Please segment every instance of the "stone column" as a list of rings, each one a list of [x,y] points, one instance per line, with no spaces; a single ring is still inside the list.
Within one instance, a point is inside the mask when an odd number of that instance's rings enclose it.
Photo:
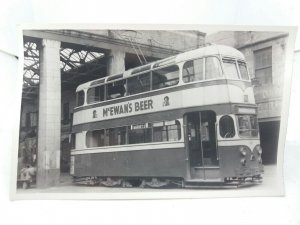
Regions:
[[[124,72],[125,70],[125,52],[117,50],[111,50],[108,56],[107,67],[107,75],[111,75]]]
[[[39,95],[39,112],[38,135],[38,145],[37,178],[37,188],[44,188],[54,186],[59,183],[60,169],[60,150],[61,128],[61,84],[60,61],[60,42],[51,40],[43,39],[40,51],[40,72]]]

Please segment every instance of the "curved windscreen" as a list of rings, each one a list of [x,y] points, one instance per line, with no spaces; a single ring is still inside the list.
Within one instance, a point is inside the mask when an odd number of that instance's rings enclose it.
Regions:
[[[242,137],[257,137],[258,135],[258,127],[257,116],[255,115],[239,115],[237,116],[238,122],[238,127],[239,135]]]
[[[232,79],[236,79],[249,80],[249,77],[247,69],[246,63],[242,61],[238,61],[235,59],[227,58],[223,58],[222,60],[223,64],[224,72],[227,78]]]

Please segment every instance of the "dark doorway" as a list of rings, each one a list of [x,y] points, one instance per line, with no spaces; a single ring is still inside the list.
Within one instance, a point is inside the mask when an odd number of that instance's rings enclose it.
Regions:
[[[260,122],[259,124],[260,134],[260,138],[262,150],[262,158],[263,164],[276,164],[277,162],[277,154],[278,144],[280,125],[280,121],[272,121],[268,122]]]
[[[71,143],[69,142],[69,138],[65,138],[61,143],[61,149],[60,166],[60,170],[62,173],[66,173],[69,172],[70,168],[70,157]]]
[[[190,167],[193,172],[196,167],[198,172],[196,174],[192,172],[191,173],[194,177],[206,179],[205,172],[205,168],[218,167],[219,163],[218,162],[216,144],[216,137],[215,128],[216,116],[215,112],[211,111],[203,111],[201,112],[193,112],[186,114],[185,121],[186,119],[186,137],[190,163]]]

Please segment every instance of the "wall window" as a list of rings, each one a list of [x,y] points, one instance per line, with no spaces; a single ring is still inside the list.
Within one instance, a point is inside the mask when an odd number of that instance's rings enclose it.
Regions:
[[[212,79],[218,78],[222,76],[222,71],[220,66],[220,62],[217,57],[209,57],[205,58],[205,80]]]
[[[234,120],[230,116],[226,115],[220,118],[219,125],[219,129],[221,137],[226,138],[231,138],[235,136]]]
[[[232,79],[239,79],[238,71],[237,68],[236,64],[236,60],[230,59],[224,59],[222,60],[223,62],[224,72],[227,78]]]
[[[107,100],[112,99],[120,98],[121,97],[125,96],[126,92],[126,80],[121,80],[117,81],[107,84]]]
[[[128,77],[127,84],[127,89],[128,95],[131,95],[140,93],[148,91],[150,91],[150,73],[147,73],[143,74],[129,78]]]
[[[179,70],[178,66],[173,65],[168,67],[156,70],[152,72],[152,89],[154,90],[162,88],[176,85],[179,81]]]
[[[271,84],[272,82],[272,48],[270,47],[268,48],[263,49],[256,51],[254,51],[255,67],[255,76],[260,84]]]
[[[201,80],[203,80],[203,59],[195,59],[197,60],[188,61],[184,64],[183,69],[183,81],[186,83]]]
[[[80,91],[76,93],[76,106],[79,107],[77,106],[82,106],[84,103],[84,91]]]
[[[103,85],[104,86],[99,86],[88,89],[87,94],[87,102],[88,104],[96,102],[104,101],[105,86]]]
[[[37,125],[37,112],[28,112],[27,114],[26,112],[25,123],[25,127],[29,128],[36,127]]]

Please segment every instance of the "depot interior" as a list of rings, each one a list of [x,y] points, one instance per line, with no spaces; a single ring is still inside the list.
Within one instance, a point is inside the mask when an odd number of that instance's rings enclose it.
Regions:
[[[27,165],[36,165],[37,147],[55,149],[54,154],[43,157],[49,158],[48,166],[52,168],[53,179],[49,181],[38,182],[40,187],[47,187],[55,185],[58,176],[62,173],[68,173],[70,168],[70,151],[72,143],[70,141],[73,112],[75,105],[75,91],[77,86],[85,82],[120,72],[150,62],[203,46],[207,43],[224,44],[238,49],[245,55],[250,75],[257,83],[254,87],[255,99],[258,106],[258,117],[262,150],[262,159],[264,164],[276,164],[277,158],[277,147],[280,127],[283,83],[284,63],[288,34],[281,32],[224,31],[207,34],[199,31],[150,31],[118,30],[23,30],[24,44],[24,69],[18,158],[18,170]]]

